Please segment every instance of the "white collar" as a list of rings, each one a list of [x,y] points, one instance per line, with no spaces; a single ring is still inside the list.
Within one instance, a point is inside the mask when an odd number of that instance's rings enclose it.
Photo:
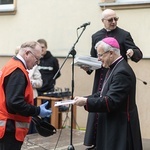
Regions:
[[[27,70],[27,66],[26,63],[24,59],[21,55],[17,54],[16,57],[20,60],[21,60],[24,65],[25,65],[25,66]]]

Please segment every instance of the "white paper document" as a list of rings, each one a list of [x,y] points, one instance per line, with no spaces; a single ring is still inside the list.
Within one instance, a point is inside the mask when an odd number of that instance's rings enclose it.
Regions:
[[[76,66],[85,67],[89,67],[89,69],[94,70],[101,68],[102,63],[100,62],[102,61],[98,61],[98,58],[96,58],[88,56],[77,56],[79,57],[75,57],[74,64]]]
[[[59,106],[63,105],[74,104],[75,100],[62,100],[64,101],[59,101],[55,102],[55,105],[53,106]]]

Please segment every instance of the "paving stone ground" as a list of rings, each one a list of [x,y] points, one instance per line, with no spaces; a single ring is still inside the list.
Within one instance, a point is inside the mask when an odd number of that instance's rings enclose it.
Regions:
[[[25,139],[24,143],[21,150],[67,150],[69,146],[71,143],[72,142],[72,144],[75,150],[83,150],[87,147],[83,146],[84,133],[86,132],[79,130],[73,130],[72,133],[72,141],[71,139],[71,131],[68,127],[68,129],[57,130],[57,133],[49,137],[43,137],[36,133],[35,134],[27,135]]]
[[[68,148],[71,143],[71,140],[73,146],[75,150],[85,150],[86,148],[83,144],[84,136],[85,132],[80,130],[73,130],[72,133],[72,140],[71,139],[70,141],[71,135],[71,131],[68,127],[67,129],[62,129],[57,130],[57,133],[49,137],[43,137],[41,136],[37,133],[29,135],[26,136],[24,143],[21,150],[68,150]],[[143,139],[143,145],[144,149],[142,150],[150,150],[150,139]]]

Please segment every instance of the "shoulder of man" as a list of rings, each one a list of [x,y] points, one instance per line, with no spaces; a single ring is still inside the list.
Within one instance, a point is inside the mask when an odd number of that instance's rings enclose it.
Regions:
[[[130,32],[126,30],[119,27],[118,27],[115,29],[123,33],[127,33],[126,34]]]
[[[103,28],[104,29],[99,30],[92,35],[93,36],[97,36],[95,35],[100,34],[107,31]]]

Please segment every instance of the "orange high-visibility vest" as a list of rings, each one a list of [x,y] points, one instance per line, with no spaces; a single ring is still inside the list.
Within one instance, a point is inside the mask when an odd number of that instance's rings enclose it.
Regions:
[[[6,127],[6,123],[7,119],[11,119],[15,121],[15,125],[16,129],[15,136],[18,141],[23,141],[29,129],[29,124],[31,120],[31,117],[28,117],[22,116],[18,114],[12,114],[8,113],[6,106],[6,99],[4,91],[4,87],[3,86],[5,77],[11,74],[16,68],[20,68],[24,73],[26,77],[27,81],[27,86],[25,90],[24,100],[28,103],[31,104],[33,104],[33,92],[32,88],[28,75],[28,73],[23,64],[19,61],[12,58],[3,68],[0,72],[0,138],[2,138],[4,136]]]

